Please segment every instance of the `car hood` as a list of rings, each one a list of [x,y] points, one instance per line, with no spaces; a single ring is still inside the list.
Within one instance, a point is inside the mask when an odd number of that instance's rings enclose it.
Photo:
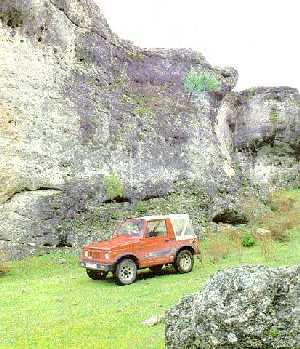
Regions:
[[[106,250],[104,251],[109,251],[116,248],[125,247],[137,242],[141,239],[139,237],[119,236],[117,237],[110,239],[112,240],[104,241],[94,242],[86,246],[88,248]]]

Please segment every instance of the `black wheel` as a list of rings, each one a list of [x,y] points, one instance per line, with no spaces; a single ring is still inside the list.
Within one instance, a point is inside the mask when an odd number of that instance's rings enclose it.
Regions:
[[[88,269],[86,269],[87,274],[91,279],[96,280],[104,280],[106,277],[107,276],[107,272],[103,271],[94,270]]]
[[[150,267],[151,272],[156,275],[157,275],[161,274],[163,266],[164,265],[156,265],[158,266],[154,266]]]
[[[176,259],[174,265],[177,272],[182,273],[186,273],[190,272],[193,268],[194,261],[194,257],[192,253],[188,250],[186,249],[181,251],[177,254]]]
[[[137,272],[137,266],[135,262],[132,259],[128,258],[123,258],[117,265],[115,272],[115,279],[117,284],[120,285],[128,285],[132,283],[136,280]]]

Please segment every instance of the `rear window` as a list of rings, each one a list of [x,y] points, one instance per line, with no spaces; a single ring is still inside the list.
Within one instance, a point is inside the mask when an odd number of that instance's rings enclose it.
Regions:
[[[192,222],[188,222],[188,224],[185,231],[184,235],[187,236],[195,235],[193,227],[191,223]]]
[[[175,233],[176,237],[192,236],[196,235],[194,233],[194,230],[191,223],[189,219],[185,217],[177,217],[172,219],[173,228]]]

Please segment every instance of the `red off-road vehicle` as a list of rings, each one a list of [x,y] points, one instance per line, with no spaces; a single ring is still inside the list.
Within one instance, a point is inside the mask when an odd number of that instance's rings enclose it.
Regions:
[[[186,273],[192,271],[194,260],[194,255],[199,253],[198,241],[187,214],[175,214],[177,215],[159,216],[147,216],[126,221],[118,227],[111,240],[107,241],[94,242],[84,247],[80,259],[81,266],[85,268],[89,277],[95,280],[105,279],[109,271],[113,273],[117,284],[122,285],[127,285],[132,283],[136,280],[137,270],[150,267],[151,271],[158,274],[164,265],[173,264],[176,270],[180,273]]]

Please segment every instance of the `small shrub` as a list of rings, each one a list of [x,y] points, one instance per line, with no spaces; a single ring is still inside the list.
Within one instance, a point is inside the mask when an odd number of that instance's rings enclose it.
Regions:
[[[106,192],[107,195],[110,200],[113,201],[118,198],[123,198],[124,194],[124,187],[120,179],[114,171],[111,175],[108,175],[104,177],[104,184]]]
[[[220,85],[220,84],[216,77],[213,73],[203,72],[202,73],[191,70],[187,75],[184,81],[184,86],[186,90],[190,92],[190,94],[200,94],[206,92],[213,92],[217,91]]]
[[[243,247],[251,247],[255,245],[256,241],[252,234],[250,233],[244,233],[241,237],[241,242]]]
[[[146,202],[140,201],[139,200],[136,204],[136,210],[140,215],[141,213],[141,215],[146,213],[147,211],[147,207],[145,203]]]
[[[277,337],[279,334],[279,330],[275,327],[274,326],[272,327],[271,328],[269,332],[272,337]]]

